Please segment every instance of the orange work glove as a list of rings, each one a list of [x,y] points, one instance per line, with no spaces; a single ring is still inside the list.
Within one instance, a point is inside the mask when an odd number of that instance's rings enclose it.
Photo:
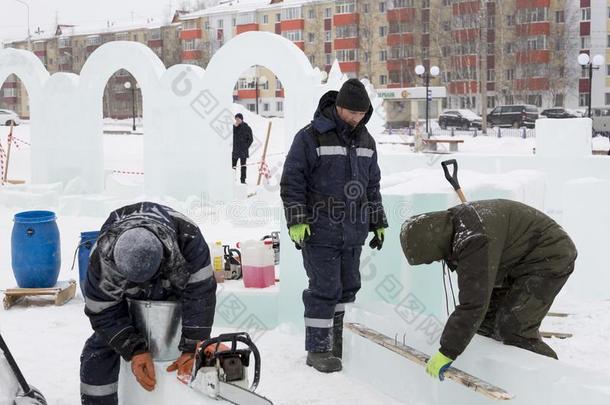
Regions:
[[[177,379],[181,382],[185,384],[189,384],[191,379],[192,372],[194,359],[194,353],[190,353],[186,352],[188,353],[184,353],[169,366],[166,370],[168,372],[172,372],[177,371]]]
[[[206,346],[205,353],[206,357],[212,357],[213,355],[216,351],[221,352],[230,350],[230,347],[229,347],[222,343],[216,343],[218,344],[211,345],[207,347]],[[217,349],[218,346],[218,351]]]
[[[132,372],[141,386],[148,391],[153,391],[156,384],[156,380],[153,360],[149,351],[144,353],[138,354],[133,356],[131,362],[131,366]]]

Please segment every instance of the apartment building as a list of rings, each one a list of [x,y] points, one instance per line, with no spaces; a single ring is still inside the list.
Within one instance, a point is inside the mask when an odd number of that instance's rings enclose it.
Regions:
[[[149,45],[168,66],[178,63],[196,64],[205,67],[214,53],[225,43],[236,35],[250,31],[274,32],[291,40],[306,54],[312,65],[328,71],[335,58],[348,77],[367,77],[377,89],[387,89],[382,94],[416,94],[411,89],[422,86],[424,81],[413,72],[416,65],[439,66],[441,74],[430,82],[431,87],[446,87],[446,96],[433,114],[442,108],[470,108],[479,112],[501,104],[530,103],[542,108],[556,105],[572,108],[587,105],[589,83],[587,73],[575,62],[580,52],[610,56],[610,0],[283,0],[230,0],[194,13],[177,13],[171,24],[151,27],[146,24],[122,30],[112,27],[86,33],[79,27],[60,26],[54,36],[33,39],[31,47],[51,71],[79,71],[87,57],[96,47],[110,40],[135,40]],[[275,76],[262,65],[247,70],[235,85],[234,99],[253,111],[259,110],[264,115],[282,116],[284,89]],[[593,106],[610,105],[610,62],[593,74]],[[13,77],[3,85],[3,105],[14,105],[15,100],[23,98],[18,84]],[[109,111],[118,116],[125,106],[118,105],[117,111]],[[9,46],[24,47],[28,44],[22,41]],[[120,92],[118,82],[114,92]]]

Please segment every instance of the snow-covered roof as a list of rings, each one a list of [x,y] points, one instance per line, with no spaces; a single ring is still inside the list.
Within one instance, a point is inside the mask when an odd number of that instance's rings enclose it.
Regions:
[[[271,0],[229,0],[220,2],[218,5],[180,16],[180,20],[189,20],[209,15],[222,14],[230,14],[256,11],[265,9],[286,8],[298,6],[310,3],[314,3],[321,0],[286,0],[275,3],[271,3]]]

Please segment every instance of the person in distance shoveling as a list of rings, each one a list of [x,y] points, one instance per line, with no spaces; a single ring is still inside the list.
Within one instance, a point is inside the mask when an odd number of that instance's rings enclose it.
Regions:
[[[210,337],[216,303],[216,286],[208,246],[198,227],[192,220],[168,207],[148,202],[143,202],[123,207],[111,213],[101,229],[100,235],[90,255],[85,286],[85,314],[89,317],[94,333],[86,342],[81,357],[81,400],[83,405],[116,405],[118,401],[117,392],[120,358],[131,363],[131,369],[141,387],[152,392],[156,384],[155,369],[147,339],[135,328],[129,312],[127,299],[165,301],[177,301],[181,304],[182,326],[179,348],[183,353],[166,371],[171,372],[176,371],[181,382],[190,377],[197,343]]]
[[[402,226],[400,238],[404,254],[411,265],[427,264],[443,260],[451,270],[457,273],[459,289],[459,303],[447,321],[440,342],[440,350],[428,361],[427,370],[432,376],[442,378],[442,374],[466,348],[475,333],[552,358],[557,358],[555,351],[540,339],[539,328],[551,305],[573,271],[577,250],[567,233],[552,219],[536,209],[515,201],[498,199],[465,203],[444,211],[427,213],[409,218]]]

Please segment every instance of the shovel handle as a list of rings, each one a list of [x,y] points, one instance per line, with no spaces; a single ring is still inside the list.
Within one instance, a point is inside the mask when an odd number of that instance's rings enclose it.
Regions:
[[[457,174],[458,172],[458,164],[455,159],[451,159],[441,162],[441,163],[445,176],[447,180],[455,190],[462,203],[464,203],[467,201],[459,183]],[[452,172],[450,173],[449,166],[452,166]]]

